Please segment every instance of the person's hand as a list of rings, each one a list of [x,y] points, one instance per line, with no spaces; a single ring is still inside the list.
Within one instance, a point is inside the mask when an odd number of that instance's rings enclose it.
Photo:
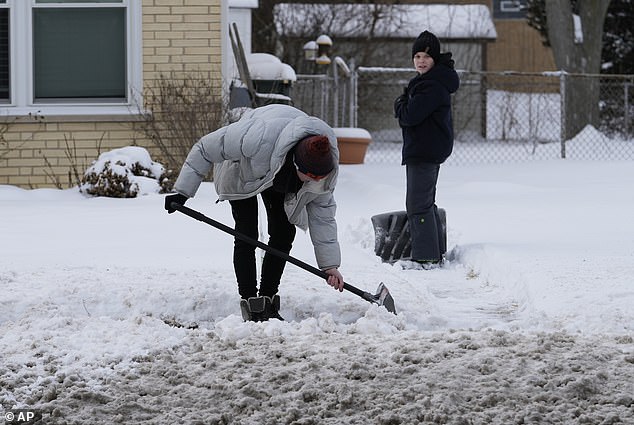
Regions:
[[[176,210],[172,208],[171,204],[174,203],[181,205],[184,205],[188,198],[180,193],[175,193],[177,194],[167,195],[165,198],[165,202],[164,207],[167,211],[167,212],[171,214]]]
[[[394,102],[394,117],[397,118],[399,117],[399,113],[404,104],[406,104],[408,100],[407,95],[403,94],[396,98]]]
[[[408,88],[404,87],[403,93],[396,98],[394,102],[394,117],[397,118],[399,117],[400,111],[404,104],[407,104],[408,100]]]
[[[395,103],[396,104],[403,103],[408,101],[408,87],[404,87],[403,89],[403,93],[396,98]]]
[[[398,104],[402,103],[406,103],[408,99],[407,97],[408,96],[403,94],[399,96],[398,96],[395,101],[395,105]]]
[[[344,281],[343,277],[337,268],[325,269],[325,273],[329,275],[327,281],[328,285],[332,286],[335,289],[341,292],[343,291]]]

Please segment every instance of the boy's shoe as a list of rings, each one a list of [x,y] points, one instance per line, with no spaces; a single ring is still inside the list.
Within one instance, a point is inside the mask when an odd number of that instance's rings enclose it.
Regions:
[[[415,260],[416,263],[422,266],[423,269],[427,270],[440,267],[442,264],[442,260]]]
[[[442,267],[444,262],[444,258],[439,260],[414,260],[411,258],[405,258],[398,261],[394,264],[399,266],[405,270],[429,270],[438,268]]]

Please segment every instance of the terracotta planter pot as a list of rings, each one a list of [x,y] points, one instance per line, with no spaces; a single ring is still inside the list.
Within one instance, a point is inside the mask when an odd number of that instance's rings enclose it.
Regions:
[[[367,130],[360,128],[351,128],[344,127],[333,129],[337,138],[337,142],[339,151],[339,164],[363,164],[368,145],[371,143],[371,135]]]

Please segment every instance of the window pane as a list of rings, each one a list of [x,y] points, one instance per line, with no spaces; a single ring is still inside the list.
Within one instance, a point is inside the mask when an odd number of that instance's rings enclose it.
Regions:
[[[34,18],[34,90],[36,99],[67,98],[126,98],[125,8],[39,8],[33,10]]]
[[[10,78],[9,57],[9,18],[8,9],[0,9],[0,102],[8,102],[10,97],[9,84]]]

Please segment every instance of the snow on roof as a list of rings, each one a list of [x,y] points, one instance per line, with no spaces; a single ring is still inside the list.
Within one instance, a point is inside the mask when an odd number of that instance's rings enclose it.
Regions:
[[[297,78],[294,69],[289,65],[281,62],[281,60],[275,56],[267,53],[251,53],[246,56],[250,77],[255,80],[279,80],[296,81]]]
[[[429,5],[399,4],[395,5],[377,4],[301,4],[281,3],[274,6],[274,17],[278,33],[282,35],[296,37],[309,37],[316,27],[333,37],[362,37],[369,36],[393,38],[416,38],[423,30],[429,30],[441,39],[495,39],[497,35],[489,8],[485,5],[455,5],[439,4]]]
[[[258,8],[258,0],[228,0],[228,6],[231,8],[247,8],[254,9]]]

